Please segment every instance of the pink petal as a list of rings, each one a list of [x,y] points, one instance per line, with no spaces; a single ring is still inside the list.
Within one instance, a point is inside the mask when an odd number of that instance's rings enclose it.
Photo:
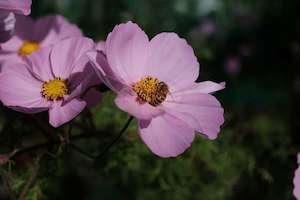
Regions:
[[[13,54],[15,55],[19,50],[23,44],[24,41],[18,37],[17,36],[13,36],[11,39],[6,42],[1,44],[1,51],[0,49],[1,55],[0,53],[1,58],[5,56],[7,56],[7,54]]]
[[[171,95],[167,99],[163,104],[166,112],[176,117],[189,124],[193,129],[198,131],[205,135],[210,139],[215,139],[220,131],[220,127],[223,123],[224,119],[223,115],[224,111],[217,99],[213,96],[209,94],[202,94],[198,93],[200,94],[195,94]]]
[[[149,40],[146,34],[135,24],[131,22],[127,22],[129,23],[119,25],[115,27],[113,31],[108,35],[106,42],[106,46],[105,48],[108,62],[111,67],[113,72],[118,75],[123,83],[129,85],[139,80],[141,71],[143,69],[148,56],[148,52]]]
[[[105,53],[105,41],[102,41],[98,42],[96,46],[96,50],[101,51],[104,53]]]
[[[68,101],[76,97],[78,97],[82,95],[87,92],[87,90],[91,88],[100,84],[101,82],[96,73],[93,67],[89,62],[88,58],[86,57],[81,57],[84,58],[79,60],[81,61],[76,64],[75,71],[73,71],[68,79],[71,85],[71,94],[64,101]]]
[[[299,165],[297,169],[296,169],[293,181],[294,186],[293,193],[297,200],[300,200],[300,167]],[[300,152],[298,155],[298,166],[300,163]]]
[[[80,113],[85,107],[87,105],[85,101],[78,99],[73,99],[73,100],[69,102],[62,106],[62,102],[60,101],[54,101],[51,108],[49,110],[49,123],[54,127],[58,127],[70,121],[80,114]]]
[[[31,73],[28,69],[26,65],[19,63],[11,63],[10,66],[4,67],[2,72],[0,75],[0,98],[3,103],[7,106],[13,107],[32,108],[47,108],[49,105],[47,101],[43,98],[41,94],[42,82],[33,77]]]
[[[97,90],[92,88],[88,91],[87,92],[82,98],[83,100],[87,102],[87,106],[90,107],[96,106],[102,99],[102,94],[98,91]]]
[[[32,2],[31,0],[1,0],[0,3],[0,9],[8,10],[13,11],[19,14],[23,14],[26,15],[30,14],[30,9]]]
[[[48,107],[41,107],[37,104],[36,106],[38,107],[30,108],[20,107],[14,106],[10,106],[8,107],[18,112],[20,112],[30,114],[34,114],[42,112],[48,110]],[[42,104],[41,106],[43,106]]]
[[[192,84],[198,78],[199,72],[199,64],[191,46],[189,46],[185,40],[180,38],[174,33],[161,33],[154,37],[150,42],[150,55],[146,64],[143,70],[145,76],[149,75],[157,78],[161,81],[163,81],[168,84],[171,92],[177,90],[184,88]]]
[[[211,81],[203,81],[205,82],[195,83],[194,83],[188,87],[181,90],[174,91],[172,94],[180,93],[181,95],[186,94],[193,94],[198,93],[207,94],[215,92],[221,90],[225,88],[225,82],[219,83],[215,83]]]
[[[187,125],[180,120],[172,116],[166,114],[166,115],[161,116],[154,118],[150,121],[139,121],[139,129],[140,135],[142,139],[150,149],[153,153],[161,157],[174,157],[179,155],[183,153],[191,144],[194,138],[194,131]]]
[[[47,15],[49,16],[42,17],[38,19],[35,23],[34,27],[34,31],[31,31],[33,35],[34,39],[34,41],[38,41],[44,46],[48,46],[56,43],[61,40],[71,37],[78,37],[82,36],[82,32],[81,31],[77,26],[72,24],[68,21],[63,16],[59,15]]]
[[[50,60],[50,53],[52,49],[53,48],[47,47],[45,48],[43,48],[36,52],[34,52],[30,55],[23,58],[27,62],[35,76],[36,77],[38,77],[40,81],[46,82],[53,79],[54,77],[51,67]]]
[[[102,82],[108,87],[112,90],[117,93],[125,87],[121,82],[121,79],[116,75],[114,73],[111,69],[107,62],[105,55],[104,56],[103,52],[98,51],[90,51],[92,52],[88,52],[87,55],[93,66],[97,75]]]
[[[16,15],[16,33],[15,35],[23,40],[26,40],[39,42],[40,41],[36,41],[33,34],[35,30],[35,23],[34,19],[28,16],[26,16]]]
[[[65,79],[69,77],[69,76],[76,66],[77,62],[81,59],[82,56],[86,56],[85,54],[89,51],[94,48],[94,44],[93,41],[87,38],[83,37],[75,37],[67,39],[66,39],[55,45],[52,50],[50,57],[53,73],[54,73],[56,77],[64,78]],[[82,70],[84,67],[86,66],[82,66]]]
[[[115,100],[116,105],[122,110],[129,113],[130,114],[138,119],[146,119],[144,120],[150,119],[163,113],[163,110],[159,107],[154,107],[150,105],[147,103],[142,104],[137,101],[137,97],[134,93],[129,90],[131,89],[123,89],[118,95]]]
[[[16,21],[15,16],[12,12],[0,11],[0,41],[1,43],[5,42],[10,39],[10,38],[13,34],[15,27],[15,23]]]

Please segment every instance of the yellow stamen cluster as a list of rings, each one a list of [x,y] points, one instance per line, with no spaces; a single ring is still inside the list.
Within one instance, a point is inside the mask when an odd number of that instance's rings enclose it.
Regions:
[[[38,50],[40,47],[38,43],[37,42],[29,41],[25,41],[19,50],[18,54],[21,56],[25,56],[29,55],[34,52]]]
[[[169,91],[167,84],[161,81],[160,81],[156,78],[150,76],[146,76],[146,77],[142,79],[138,82],[133,85],[132,88],[134,92],[136,92],[139,101],[143,103],[147,102],[148,103],[153,106],[157,106],[161,104],[166,98]]]
[[[50,101],[63,99],[64,96],[69,93],[70,89],[68,80],[66,80],[59,78],[54,78],[54,79],[44,83],[42,86],[42,90],[41,92],[43,97]]]

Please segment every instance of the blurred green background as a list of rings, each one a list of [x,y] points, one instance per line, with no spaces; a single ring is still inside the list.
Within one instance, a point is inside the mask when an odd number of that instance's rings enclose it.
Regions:
[[[179,158],[161,159],[152,154],[141,141],[137,134],[136,123],[132,124],[118,143],[100,159],[96,162],[66,146],[61,146],[20,156],[16,161],[1,167],[0,199],[14,198],[21,193],[30,178],[34,178],[30,186],[25,199],[77,199],[81,200],[124,199],[151,200],[155,199],[172,200],[185,200],[189,199],[204,200],[280,200],[293,199],[292,192],[293,186],[292,181],[294,171],[297,167],[296,156],[300,148],[300,109],[298,103],[300,99],[300,26],[299,1],[292,0],[135,0],[33,0],[32,16],[37,17],[53,13],[59,13],[78,25],[86,35],[96,41],[103,40],[116,24],[130,20],[139,24],[151,37],[160,32],[172,31],[187,39],[193,47],[201,65],[199,80],[226,81],[227,89],[216,94],[225,109],[225,123],[218,138],[214,141],[209,141],[201,136],[196,137],[192,147]],[[83,113],[74,121],[73,134],[92,134],[90,138],[74,142],[92,155],[97,155],[108,143],[114,139],[128,118],[127,114],[118,110],[113,103],[114,94],[108,92],[99,106]],[[1,108],[0,127],[0,153],[10,152],[16,147],[33,144],[43,140],[40,129],[34,118]],[[45,113],[36,117],[47,123]],[[68,127],[63,127],[53,133],[58,135]]]

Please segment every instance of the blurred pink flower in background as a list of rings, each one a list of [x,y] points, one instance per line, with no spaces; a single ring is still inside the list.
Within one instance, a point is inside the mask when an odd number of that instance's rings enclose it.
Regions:
[[[87,51],[93,50],[95,46],[92,40],[82,37],[75,37],[61,41],[52,47],[42,48],[37,52],[18,60],[8,60],[5,62],[0,75],[0,98],[3,104],[15,110],[26,113],[37,113],[43,111],[49,110],[49,121],[52,126],[57,127],[75,118],[86,106],[99,102],[101,97],[100,93],[95,90],[90,88],[100,83],[86,55]]]
[[[163,33],[159,34],[149,41],[148,37],[135,23],[130,22],[116,26],[109,35],[105,43],[105,56],[103,51],[87,53],[99,71],[99,75],[108,86],[118,94],[115,100],[115,102],[119,108],[129,113],[138,119],[139,129],[140,136],[154,154],[163,157],[174,157],[184,152],[191,144],[195,135],[195,131],[199,131],[211,140],[216,138],[224,121],[223,114],[223,109],[217,99],[209,93],[224,89],[224,84],[218,84],[213,82],[207,81],[199,83],[195,83],[199,73],[199,64],[193,50],[184,39],[179,38],[175,33]]]
[[[4,166],[7,162],[8,164],[9,159],[10,159],[9,155],[6,155],[0,154],[0,168],[3,164]]]
[[[195,40],[201,40],[206,39],[211,37],[216,33],[217,29],[216,23],[214,21],[210,20],[206,19],[208,20],[205,20],[199,25],[190,32],[191,37]]]
[[[1,45],[2,48],[0,52],[0,60],[1,62],[6,59],[12,58],[16,59],[23,56],[28,55],[38,50],[42,47],[50,46],[62,40],[67,38],[72,37],[82,36],[82,32],[77,26],[70,23],[62,16],[58,15],[50,15],[48,16],[42,17],[34,21],[32,18],[23,16],[17,16],[15,35],[11,39],[5,43]]]
[[[241,69],[241,63],[239,57],[235,56],[229,56],[225,59],[224,63],[224,67],[225,71],[228,75],[235,75],[239,74],[239,73]]]
[[[295,171],[295,175],[293,180],[294,186],[294,188],[293,193],[297,200],[300,200],[300,166],[298,166],[297,170]],[[297,157],[297,161],[298,165],[300,165],[300,153],[298,153]]]
[[[12,35],[14,31],[15,27],[15,23],[16,21],[14,13],[19,14],[28,15],[30,12],[31,4],[31,0],[0,0],[0,41],[1,43],[7,41]]]

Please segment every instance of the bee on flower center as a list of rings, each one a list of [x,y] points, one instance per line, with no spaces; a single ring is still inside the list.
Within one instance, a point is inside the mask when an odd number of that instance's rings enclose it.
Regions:
[[[169,92],[169,89],[166,83],[162,82],[155,78],[150,76],[146,76],[146,77],[142,79],[138,82],[133,85],[132,87],[133,91],[137,94],[138,98],[137,100],[142,103],[146,102],[155,107],[160,105],[166,99]]]

